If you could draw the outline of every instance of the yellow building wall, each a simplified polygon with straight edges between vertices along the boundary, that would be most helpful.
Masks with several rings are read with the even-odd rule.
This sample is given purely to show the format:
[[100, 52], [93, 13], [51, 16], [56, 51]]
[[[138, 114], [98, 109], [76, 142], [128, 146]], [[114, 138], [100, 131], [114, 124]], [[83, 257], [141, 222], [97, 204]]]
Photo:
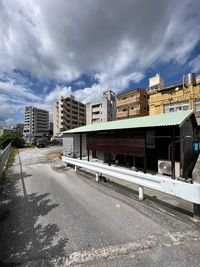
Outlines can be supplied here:
[[154, 92], [150, 92], [149, 95], [149, 115], [154, 115], [164, 113], [164, 105], [169, 104], [173, 104], [179, 102], [186, 101], [184, 100], [189, 100], [189, 109], [195, 109], [195, 99], [196, 99], [200, 98], [200, 85], [196, 85], [198, 86], [190, 86], [186, 88], [180, 88], [179, 90], [171, 89], [172, 90], [167, 89], [162, 91]]

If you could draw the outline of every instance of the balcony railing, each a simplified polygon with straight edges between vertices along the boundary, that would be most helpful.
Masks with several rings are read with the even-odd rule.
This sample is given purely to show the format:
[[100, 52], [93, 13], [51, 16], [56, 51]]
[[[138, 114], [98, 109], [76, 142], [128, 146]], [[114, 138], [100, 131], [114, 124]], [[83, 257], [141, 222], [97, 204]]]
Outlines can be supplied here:
[[140, 114], [140, 110], [138, 109], [133, 109], [135, 110], [131, 110], [127, 111], [129, 110], [125, 111], [117, 112], [117, 116], [118, 118], [122, 117], [126, 117], [127, 118], [131, 116], [135, 116]]
[[124, 100], [117, 100], [117, 107], [130, 104], [132, 103], [139, 102], [140, 101], [140, 97], [138, 96], [133, 96], [135, 97], [131, 97]]

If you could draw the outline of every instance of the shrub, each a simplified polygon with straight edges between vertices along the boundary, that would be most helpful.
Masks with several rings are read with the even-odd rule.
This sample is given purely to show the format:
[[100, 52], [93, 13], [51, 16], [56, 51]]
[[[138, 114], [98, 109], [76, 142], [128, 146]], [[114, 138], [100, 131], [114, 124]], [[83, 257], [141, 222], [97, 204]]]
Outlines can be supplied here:
[[10, 143], [11, 143], [13, 147], [19, 148], [24, 146], [25, 142], [23, 138], [17, 133], [13, 132], [4, 134], [0, 137], [0, 148], [3, 149]]

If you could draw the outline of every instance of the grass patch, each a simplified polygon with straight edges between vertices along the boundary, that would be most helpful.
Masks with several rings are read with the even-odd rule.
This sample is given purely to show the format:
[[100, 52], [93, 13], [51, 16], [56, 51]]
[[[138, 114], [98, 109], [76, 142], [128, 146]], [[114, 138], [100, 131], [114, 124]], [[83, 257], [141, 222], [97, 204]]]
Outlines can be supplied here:
[[11, 148], [8, 160], [5, 168], [1, 176], [0, 177], [0, 187], [7, 176], [8, 174], [8, 172], [10, 167], [12, 167], [15, 159], [16, 153], [17, 155], [17, 149], [13, 147], [11, 147]]

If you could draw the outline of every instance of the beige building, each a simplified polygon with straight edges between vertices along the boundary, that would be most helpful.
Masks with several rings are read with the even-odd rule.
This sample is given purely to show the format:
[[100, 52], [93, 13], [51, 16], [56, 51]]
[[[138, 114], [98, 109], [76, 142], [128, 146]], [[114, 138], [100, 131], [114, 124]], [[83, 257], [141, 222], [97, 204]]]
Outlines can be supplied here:
[[102, 101], [95, 102], [91, 103], [87, 103], [86, 108], [86, 123], [87, 125], [90, 124], [102, 122], [112, 121], [116, 119], [116, 99], [115, 94], [113, 91], [109, 90], [103, 93], [103, 97]]
[[34, 143], [38, 140], [36, 139], [42, 138], [47, 135], [48, 135], [49, 129], [49, 112], [45, 110], [30, 106], [26, 106], [28, 107], [25, 107], [25, 115], [24, 132], [24, 136], [27, 143]]
[[53, 110], [53, 136], [57, 136], [61, 135], [61, 132], [74, 128], [85, 125], [86, 121], [86, 108], [84, 104], [75, 100], [73, 96], [69, 96], [67, 97], [61, 97], [55, 104]]
[[196, 111], [196, 115], [197, 121], [199, 121], [200, 115], [200, 80], [196, 78], [195, 74], [191, 73], [183, 77], [182, 81], [176, 84], [177, 85], [173, 85], [166, 87], [161, 87], [157, 86], [157, 89], [151, 87], [151, 84], [149, 80], [149, 115], [153, 115], [162, 113], [173, 112], [180, 110], [194, 109]]
[[145, 116], [149, 114], [148, 109], [148, 95], [146, 89], [138, 88], [119, 95], [117, 97], [117, 119], [124, 119], [131, 118], [139, 116]]

